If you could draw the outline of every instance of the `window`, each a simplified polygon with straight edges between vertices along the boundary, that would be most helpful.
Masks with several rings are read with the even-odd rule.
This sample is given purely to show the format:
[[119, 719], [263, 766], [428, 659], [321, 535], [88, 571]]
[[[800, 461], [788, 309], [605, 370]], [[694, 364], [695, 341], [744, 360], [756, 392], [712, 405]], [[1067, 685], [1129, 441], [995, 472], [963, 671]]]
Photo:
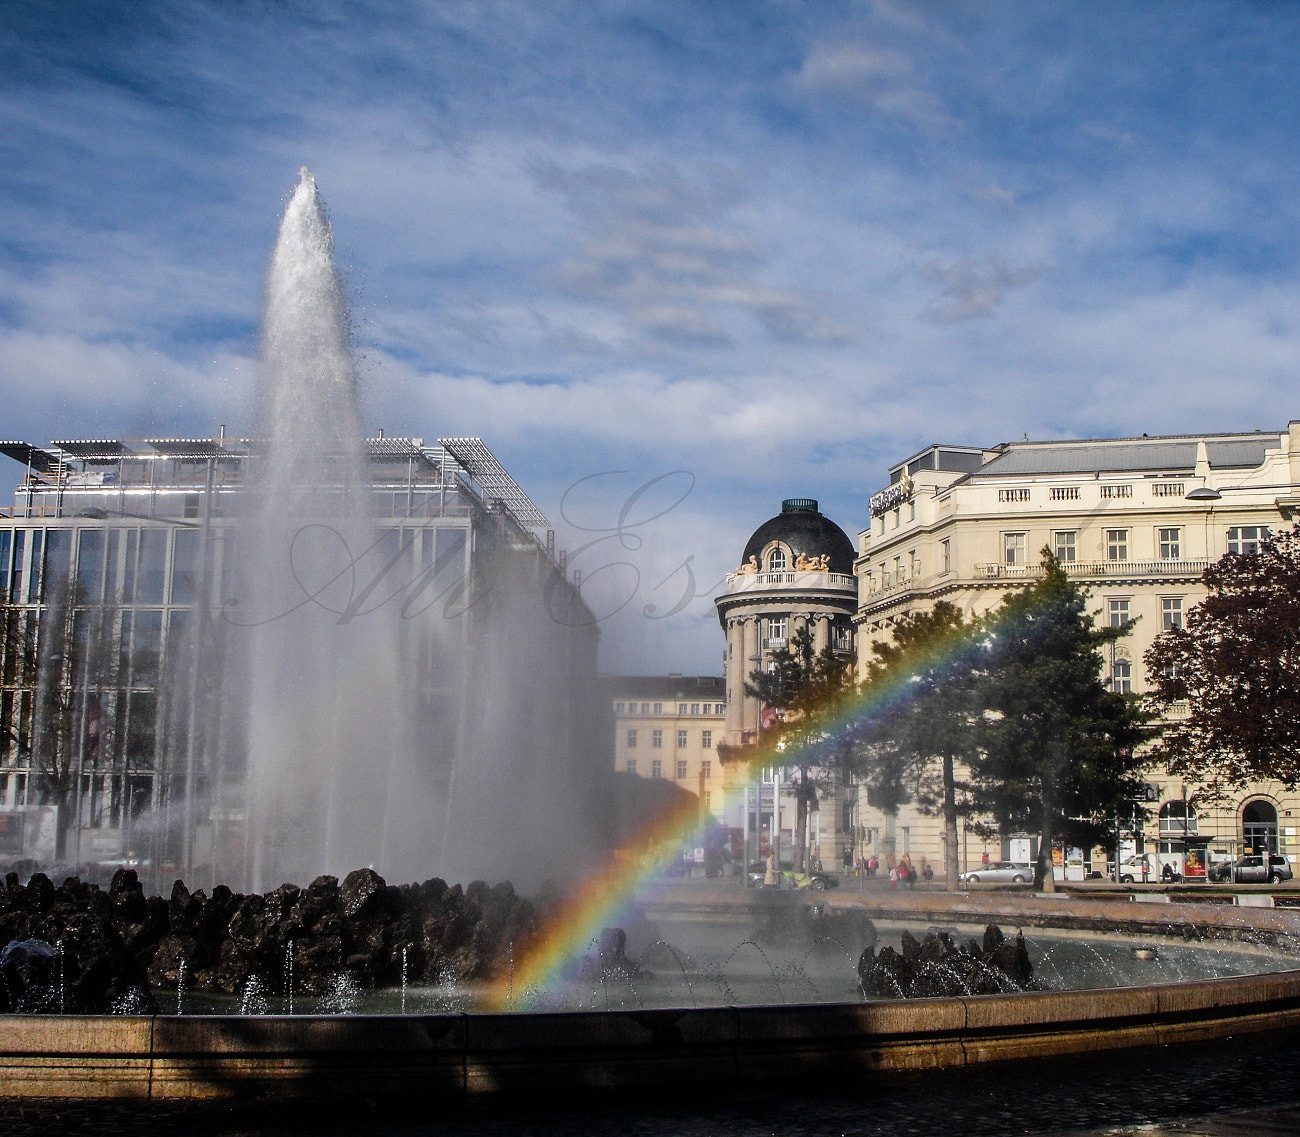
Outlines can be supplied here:
[[776, 547], [770, 552], [768, 560], [768, 571], [775, 572], [781, 572], [786, 570], [787, 564], [787, 557], [784, 549], [780, 547]]
[[1000, 503], [1017, 502], [1026, 502], [1030, 500], [1030, 488], [1024, 488], [998, 489], [998, 499]]
[[920, 563], [919, 556], [916, 550], [911, 550], [909, 553], [909, 579], [916, 580], [920, 575]]
[[1106, 560], [1111, 561], [1128, 561], [1128, 529], [1107, 529], [1106, 534]]
[[787, 633], [787, 619], [783, 617], [781, 618], [770, 618], [767, 622], [767, 636], [769, 643], [784, 643]]
[[626, 763], [626, 772], [633, 774], [637, 774], [637, 763], [636, 759], [628, 759]]
[[1009, 566], [1021, 565], [1025, 563], [1026, 534], [1022, 532], [1004, 533], [1004, 563]]
[[1126, 694], [1132, 692], [1131, 664], [1128, 660], [1116, 659], [1112, 665], [1112, 689], [1115, 693]]
[[700, 712], [700, 704], [696, 703], [692, 703], [690, 706], [690, 715], [698, 715]]
[[660, 729], [656, 729], [652, 731], [652, 748], [661, 749], [663, 744], [663, 731]]
[[1163, 804], [1159, 811], [1159, 830], [1162, 837], [1174, 837], [1181, 836], [1185, 833], [1195, 833], [1199, 830], [1197, 812], [1184, 801], [1171, 801]]
[[893, 582], [900, 585], [903, 581], [903, 573], [901, 556], [895, 556], [893, 559]]
[[1067, 486], [1065, 487], [1051, 487], [1049, 495], [1049, 499], [1053, 501], [1072, 501], [1080, 499], [1080, 490], [1078, 486]]
[[1236, 526], [1228, 528], [1227, 539], [1227, 551], [1232, 554], [1251, 555], [1258, 553], [1261, 544], [1269, 535], [1269, 528], [1265, 526]]
[[1132, 488], [1131, 484], [1105, 484], [1100, 487], [1100, 497], [1103, 499], [1114, 499], [1131, 498], [1132, 494]]
[[[702, 739], [701, 744], [702, 748], [707, 749], [712, 748], [712, 730], [704, 730], [702, 733]], [[705, 765], [707, 768], [708, 764], [706, 761]]]
[[684, 749], [687, 745], [687, 730], [681, 729], [677, 731], [677, 746]]
[[951, 539], [945, 539], [940, 542], [941, 560], [941, 573], [949, 573], [952, 567], [951, 546]]
[[653, 713], [656, 715], [663, 715], [663, 703], [657, 701], [654, 705], [654, 709]]
[[1109, 624], [1112, 628], [1119, 628], [1130, 621], [1130, 598], [1111, 598], [1107, 601]]
[[1157, 481], [1152, 484], [1152, 495], [1155, 497], [1184, 497], [1184, 483], [1180, 482], [1165, 482]]
[[682, 716], [686, 715], [687, 711], [687, 704], [683, 703], [678, 703], [678, 715]]
[[657, 779], [662, 778], [662, 761], [658, 760], [652, 760], [651, 777]]
[[626, 742], [627, 748], [636, 748], [637, 744], [637, 729], [629, 729], [626, 733]]
[[687, 778], [687, 767], [688, 765], [686, 760], [678, 760], [676, 764], [676, 776], [679, 780]]
[[711, 778], [711, 761], [706, 760], [701, 763], [701, 777], [707, 780]]
[[1181, 628], [1183, 624], [1183, 601], [1181, 597], [1166, 597], [1161, 600], [1162, 610], [1162, 631], [1168, 631], [1173, 628]]
[[615, 703], [615, 711], [616, 715], [622, 715], [624, 711], [625, 704], [622, 700]]
[[640, 704], [640, 713], [647, 716], [650, 712], [650, 704], [644, 702]]
[[1160, 560], [1181, 560], [1181, 529], [1176, 527], [1158, 529], [1158, 543]]
[[1054, 554], [1059, 561], [1066, 563], [1074, 563], [1077, 559], [1077, 530], [1067, 530], [1054, 532]]
[[711, 809], [712, 794], [711, 791], [705, 791], [704, 796], [703, 803], [706, 809]]

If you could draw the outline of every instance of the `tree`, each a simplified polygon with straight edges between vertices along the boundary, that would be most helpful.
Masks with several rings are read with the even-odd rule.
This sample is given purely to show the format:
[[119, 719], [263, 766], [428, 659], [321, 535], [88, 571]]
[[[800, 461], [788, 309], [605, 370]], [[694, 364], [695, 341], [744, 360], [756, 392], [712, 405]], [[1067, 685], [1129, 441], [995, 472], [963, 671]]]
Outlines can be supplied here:
[[798, 627], [789, 645], [772, 652], [769, 670], [752, 672], [744, 690], [776, 715], [770, 735], [781, 765], [797, 765], [800, 779], [797, 786], [796, 855], [795, 869], [802, 871], [806, 866], [808, 812], [816, 796], [816, 784], [809, 774], [814, 765], [824, 764], [825, 752], [819, 744], [828, 740], [826, 726], [848, 686], [848, 662], [836, 656], [829, 646], [817, 652], [807, 627]]
[[957, 777], [959, 766], [969, 766], [979, 753], [980, 625], [967, 623], [954, 605], [942, 600], [928, 611], [908, 614], [891, 628], [891, 642], [874, 642], [864, 693], [868, 704], [879, 708], [857, 724], [856, 765], [876, 802], [897, 808], [910, 784], [922, 809], [942, 816], [945, 878], [950, 891], [958, 885], [958, 820], [962, 807], [957, 793], [967, 787]]
[[1040, 843], [1034, 883], [1049, 892], [1053, 887], [1050, 854], [1058, 839], [1083, 847], [1099, 843], [1113, 833], [1117, 816], [1142, 797], [1142, 759], [1137, 749], [1151, 737], [1148, 719], [1135, 697], [1113, 692], [1102, 682], [1103, 646], [1126, 634], [1128, 628], [1096, 628], [1087, 612], [1085, 597], [1049, 550], [1043, 549], [1043, 578], [1009, 595], [987, 621], [987, 676], [983, 681], [982, 752], [973, 764], [974, 804], [1002, 832], [1038, 832]]
[[0, 600], [0, 677], [5, 698], [0, 705], [1, 726], [15, 767], [26, 767], [32, 780], [31, 794], [41, 803], [58, 807], [56, 858], [67, 856], [68, 835], [78, 823], [75, 807], [80, 778], [88, 760], [113, 734], [111, 725], [103, 722], [98, 687], [114, 656], [106, 629], [107, 613], [78, 606], [82, 595], [75, 586], [62, 581], [48, 588], [45, 601], [38, 609]]
[[1153, 702], [1167, 711], [1175, 704], [1187, 703], [1186, 717], [1171, 717], [1153, 754], [1173, 773], [1207, 784], [1202, 796], [1213, 799], [1253, 781], [1275, 779], [1291, 788], [1300, 782], [1300, 529], [1299, 525], [1289, 533], [1266, 539], [1256, 553], [1225, 555], [1202, 575], [1210, 594], [1187, 614], [1186, 627], [1172, 628], [1158, 636], [1145, 656]]

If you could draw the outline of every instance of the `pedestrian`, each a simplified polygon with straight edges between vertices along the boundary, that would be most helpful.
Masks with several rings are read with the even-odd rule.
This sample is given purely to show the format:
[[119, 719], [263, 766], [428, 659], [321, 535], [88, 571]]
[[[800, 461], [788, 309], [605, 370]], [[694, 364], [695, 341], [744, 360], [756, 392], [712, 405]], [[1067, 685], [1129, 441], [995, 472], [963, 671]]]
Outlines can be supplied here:
[[898, 867], [897, 866], [889, 870], [889, 886], [890, 890], [896, 890], [898, 886], [899, 875]]
[[850, 845], [843, 846], [842, 861], [842, 868], [847, 875], [852, 869], [853, 865], [853, 851]]
[[773, 888], [777, 887], [778, 880], [776, 868], [776, 855], [774, 850], [771, 850], [767, 858], [764, 879], [764, 887], [769, 888]]
[[873, 852], [866, 862], [867, 875], [869, 879], [874, 879], [879, 867], [879, 861]]
[[924, 882], [928, 883], [932, 882], [934, 876], [934, 872], [932, 867], [928, 861], [923, 859], [922, 866], [922, 875]]

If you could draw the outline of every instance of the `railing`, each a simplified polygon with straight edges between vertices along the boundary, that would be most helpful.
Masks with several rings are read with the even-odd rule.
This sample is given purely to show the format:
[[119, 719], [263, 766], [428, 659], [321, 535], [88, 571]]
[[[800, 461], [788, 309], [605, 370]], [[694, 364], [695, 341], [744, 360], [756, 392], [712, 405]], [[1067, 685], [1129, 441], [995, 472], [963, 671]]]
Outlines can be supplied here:
[[[924, 578], [919, 574], [889, 574], [884, 580], [870, 576], [866, 577], [866, 596], [879, 598], [924, 583], [927, 587], [960, 586], [967, 583], [999, 580], [1010, 583], [1035, 581], [1043, 577], [1043, 569], [1040, 564], [1008, 565], [998, 563], [974, 564], [969, 573], [948, 572]], [[1156, 560], [1146, 561], [1068, 562], [1063, 565], [1069, 578], [1083, 580], [1189, 577], [1198, 578], [1213, 562], [1206, 560]]]
[[812, 571], [785, 571], [783, 572], [733, 573], [727, 575], [726, 582], [728, 593], [780, 587], [827, 588], [856, 591], [858, 578], [848, 574]]
[[[1199, 576], [1213, 563], [1209, 560], [1159, 560], [1147, 561], [1116, 560], [1101, 562], [1065, 562], [1062, 566], [1070, 578], [1156, 576]], [[1012, 565], [990, 563], [973, 565], [974, 575], [977, 579], [1040, 579], [1044, 573], [1040, 564]]]

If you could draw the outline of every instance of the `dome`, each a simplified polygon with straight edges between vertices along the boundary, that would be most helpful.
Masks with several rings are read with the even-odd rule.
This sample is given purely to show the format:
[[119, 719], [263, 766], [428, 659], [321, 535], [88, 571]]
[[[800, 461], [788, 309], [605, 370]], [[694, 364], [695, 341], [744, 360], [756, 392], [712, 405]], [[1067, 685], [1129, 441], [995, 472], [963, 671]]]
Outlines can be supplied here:
[[[764, 551], [774, 540], [788, 547], [791, 562], [801, 554], [808, 557], [827, 556], [829, 572], [851, 574], [855, 552], [853, 543], [841, 528], [818, 511], [818, 501], [806, 497], [783, 500], [781, 513], [760, 525], [749, 539], [741, 559], [743, 565], [754, 555], [762, 571], [768, 571], [769, 565], [761, 559]], [[794, 570], [794, 562], [787, 566]]]

